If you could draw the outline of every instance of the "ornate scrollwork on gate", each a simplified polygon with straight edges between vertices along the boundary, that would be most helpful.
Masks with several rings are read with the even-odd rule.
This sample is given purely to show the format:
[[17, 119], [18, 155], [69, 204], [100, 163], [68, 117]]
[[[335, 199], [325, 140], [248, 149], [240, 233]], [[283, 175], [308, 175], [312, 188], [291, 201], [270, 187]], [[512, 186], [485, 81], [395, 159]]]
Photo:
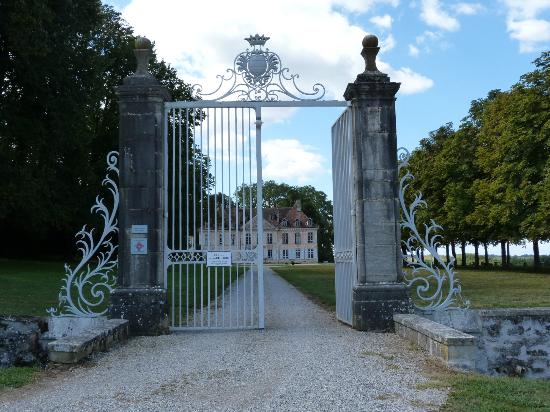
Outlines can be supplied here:
[[[291, 74], [288, 68], [283, 68], [280, 57], [267, 49], [262, 48], [270, 37], [257, 34], [244, 39], [252, 46], [252, 50], [248, 49], [235, 57], [233, 69], [227, 69], [225, 75], [217, 75], [219, 82], [217, 89], [209, 93], [203, 93], [201, 85], [195, 85], [191, 88], [199, 99], [220, 100], [232, 96], [240, 101], [278, 101], [282, 95], [295, 100], [321, 100], [325, 94], [325, 87], [319, 83], [314, 84], [311, 92], [306, 92], [300, 89], [297, 84], [298, 74]], [[290, 88], [296, 90], [291, 92]]]
[[254, 250], [241, 250], [235, 253], [234, 261], [238, 263], [247, 264], [252, 264], [256, 263], [257, 257], [257, 252]]
[[353, 251], [351, 250], [345, 250], [343, 251], [335, 251], [334, 254], [334, 262], [337, 263], [342, 263], [353, 262]]
[[206, 251], [173, 251], [168, 254], [168, 261], [173, 264], [195, 264], [195, 263], [199, 264], [206, 263], [207, 259], [206, 257], [207, 253]]
[[[112, 198], [112, 210], [105, 204], [103, 198], [97, 197], [91, 212], [99, 215], [103, 221], [103, 229], [97, 241], [94, 238], [94, 228], [88, 230], [86, 225], [76, 234], [78, 250], [82, 256], [81, 260], [73, 269], [65, 263], [65, 275], [59, 296], [59, 303], [57, 308], [53, 307], [46, 310], [50, 315], [56, 317], [62, 316], [81, 317], [98, 317], [106, 314], [105, 300], [116, 284], [116, 271], [118, 262], [117, 251], [118, 246], [115, 241], [118, 230], [117, 214], [119, 203], [119, 194], [116, 181], [119, 171], [117, 166], [118, 160], [118, 152], [114, 151], [107, 154], [107, 173], [101, 184], [106, 187]], [[95, 257], [95, 266], [92, 264]]]
[[[461, 285], [454, 271], [454, 257], [448, 263], [440, 256], [437, 249], [440, 244], [441, 235], [436, 233], [443, 228], [434, 221], [430, 219], [430, 225], [424, 225], [424, 233], [420, 234], [415, 221], [417, 207], [426, 207], [427, 204], [420, 193], [415, 194], [413, 202], [407, 207], [405, 200], [408, 183], [415, 178], [408, 170], [400, 180], [399, 191], [399, 199], [402, 213], [401, 228], [408, 230], [410, 234], [407, 240], [403, 241], [407, 254], [403, 256], [405, 266], [409, 267], [410, 271], [404, 270], [403, 276], [408, 286], [415, 290], [418, 300], [414, 305], [420, 310], [444, 310], [453, 305], [465, 308], [469, 308], [470, 302], [463, 297]], [[409, 152], [403, 148], [399, 148], [399, 171], [408, 166]], [[422, 260], [422, 249], [426, 249], [432, 257], [431, 261]]]

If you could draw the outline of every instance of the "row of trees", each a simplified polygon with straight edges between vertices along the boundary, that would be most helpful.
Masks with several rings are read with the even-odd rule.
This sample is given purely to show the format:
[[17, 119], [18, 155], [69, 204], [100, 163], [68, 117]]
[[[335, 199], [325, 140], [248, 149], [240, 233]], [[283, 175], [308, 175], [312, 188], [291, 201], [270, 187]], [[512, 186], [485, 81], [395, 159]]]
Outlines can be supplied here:
[[535, 266], [540, 266], [539, 241], [550, 240], [550, 52], [544, 52], [534, 62], [535, 70], [522, 76], [519, 82], [506, 91], [492, 90], [486, 97], [472, 102], [468, 114], [456, 128], [450, 123], [445, 124], [420, 141], [420, 146], [411, 153], [410, 169], [416, 178], [411, 186], [422, 193], [428, 204], [428, 208], [419, 211], [418, 219], [420, 223], [433, 219], [444, 227], [443, 239], [449, 259], [449, 248], [456, 257], [455, 243], [462, 247], [462, 264], [465, 265], [465, 244], [473, 244], [475, 251], [475, 265], [479, 265], [479, 246], [485, 246], [485, 261], [487, 262], [487, 244], [501, 244], [503, 266], [509, 264], [509, 253], [507, 249], [510, 243], [521, 243], [527, 240], [532, 241]]
[[[105, 154], [118, 148], [118, 107], [115, 89], [135, 68], [133, 49], [135, 37], [133, 31], [112, 8], [101, 4], [100, 0], [9, 0], [0, 2], [0, 116], [0, 252], [4, 255], [65, 254], [72, 249], [74, 231], [90, 220], [89, 211], [105, 173]], [[153, 56], [150, 66], [151, 73], [170, 91], [174, 100], [190, 100], [190, 89], [169, 65]]]

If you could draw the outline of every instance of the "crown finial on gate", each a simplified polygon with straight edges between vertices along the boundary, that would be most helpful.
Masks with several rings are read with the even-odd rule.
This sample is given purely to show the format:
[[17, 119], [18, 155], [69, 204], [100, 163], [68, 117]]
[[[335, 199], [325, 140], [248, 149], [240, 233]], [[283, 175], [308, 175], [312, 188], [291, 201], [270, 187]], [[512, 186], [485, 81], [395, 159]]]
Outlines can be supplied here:
[[137, 61], [137, 65], [136, 70], [134, 74], [139, 75], [145, 76], [149, 75], [148, 66], [152, 51], [151, 52], [152, 45], [150, 40], [145, 37], [139, 36], [135, 40], [134, 54]]
[[376, 65], [376, 57], [381, 47], [377, 47], [379, 42], [377, 36], [370, 34], [364, 37], [362, 41], [362, 49], [361, 54], [365, 61], [365, 73], [370, 72], [376, 72], [380, 73]]
[[266, 36], [257, 34], [255, 35], [251, 35], [245, 39], [252, 47], [256, 48], [256, 46], [264, 46], [266, 42], [271, 38]]

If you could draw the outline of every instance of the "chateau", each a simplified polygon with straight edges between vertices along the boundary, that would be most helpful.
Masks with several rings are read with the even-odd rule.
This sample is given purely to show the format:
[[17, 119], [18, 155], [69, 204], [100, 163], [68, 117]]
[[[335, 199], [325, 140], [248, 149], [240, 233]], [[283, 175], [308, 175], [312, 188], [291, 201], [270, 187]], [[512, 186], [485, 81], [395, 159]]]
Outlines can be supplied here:
[[[288, 263], [292, 261], [298, 263], [312, 263], [318, 261], [318, 248], [317, 239], [319, 227], [302, 211], [301, 201], [297, 200], [292, 207], [263, 208], [264, 249], [263, 254], [265, 263]], [[201, 230], [199, 236], [200, 249], [215, 250], [248, 249], [255, 249], [257, 244], [257, 222], [255, 213], [251, 219], [243, 219], [241, 214], [236, 220], [234, 207], [231, 212], [231, 220], [228, 212], [224, 217], [223, 224], [220, 216], [216, 226], [210, 221], [210, 230], [207, 223]], [[240, 224], [237, 230], [230, 222], [241, 221], [245, 220], [245, 225]]]

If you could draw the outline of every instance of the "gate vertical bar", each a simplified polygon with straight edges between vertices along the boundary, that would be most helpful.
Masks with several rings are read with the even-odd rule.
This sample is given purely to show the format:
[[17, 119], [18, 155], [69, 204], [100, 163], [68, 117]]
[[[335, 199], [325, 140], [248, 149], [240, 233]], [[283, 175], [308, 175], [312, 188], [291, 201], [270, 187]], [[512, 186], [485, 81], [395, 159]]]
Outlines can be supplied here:
[[256, 248], [257, 252], [257, 265], [258, 287], [258, 329], [264, 329], [264, 288], [263, 265], [263, 190], [261, 146], [261, 128], [262, 124], [261, 117], [261, 106], [257, 106], [255, 110], [256, 118], [256, 153], [257, 175], [257, 244]]

